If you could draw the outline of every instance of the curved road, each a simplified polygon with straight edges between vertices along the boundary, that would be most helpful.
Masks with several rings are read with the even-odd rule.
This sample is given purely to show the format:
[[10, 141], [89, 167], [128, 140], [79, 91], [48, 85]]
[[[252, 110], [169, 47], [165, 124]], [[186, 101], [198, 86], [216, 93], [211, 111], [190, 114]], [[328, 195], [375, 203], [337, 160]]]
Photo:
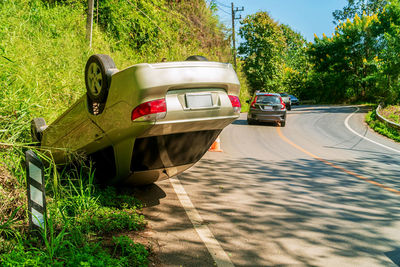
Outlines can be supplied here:
[[[284, 128], [267, 125], [248, 126], [246, 122], [246, 113], [221, 133], [222, 153], [208, 152], [200, 162], [178, 177], [194, 208], [185, 211], [175, 192], [172, 179], [163, 181], [152, 187], [138, 190], [137, 194], [146, 204], [145, 214], [149, 220], [150, 230], [148, 234], [154, 241], [154, 250], [159, 256], [159, 265], [176, 266], [212, 266], [220, 254], [211, 255], [204, 242], [216, 242], [234, 266], [280, 266], [284, 265], [315, 266], [396, 266], [392, 261], [400, 260], [400, 160], [400, 145], [369, 130], [363, 121], [366, 112], [365, 108], [346, 106], [303, 106], [294, 108], [288, 114], [288, 122]], [[199, 225], [207, 228], [215, 239], [204, 239], [194, 227], [187, 214], [193, 218], [193, 209], [202, 220]]]

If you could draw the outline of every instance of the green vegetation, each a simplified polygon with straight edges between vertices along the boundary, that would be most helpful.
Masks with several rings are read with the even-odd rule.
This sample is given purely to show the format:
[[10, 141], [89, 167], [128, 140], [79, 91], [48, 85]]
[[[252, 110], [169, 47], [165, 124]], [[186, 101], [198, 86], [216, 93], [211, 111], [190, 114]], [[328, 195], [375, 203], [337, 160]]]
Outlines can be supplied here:
[[[224, 34], [224, 29], [204, 0], [184, 1], [160, 0], [151, 1], [135, 0], [126, 1], [110, 0], [99, 1], [99, 9], [95, 11], [93, 41], [90, 49], [85, 37], [85, 0], [2, 0], [0, 5], [0, 123], [0, 261], [2, 266], [144, 266], [148, 264], [149, 249], [141, 244], [135, 244], [132, 238], [147, 225], [140, 211], [141, 206], [130, 191], [122, 191], [109, 187], [103, 188], [96, 185], [93, 177], [95, 171], [89, 162], [58, 170], [45, 152], [36, 150], [30, 139], [30, 120], [35, 117], [44, 117], [49, 124], [80, 97], [85, 91], [83, 70], [87, 60], [92, 53], [110, 54], [120, 69], [142, 62], [158, 62], [165, 57], [169, 61], [183, 60], [188, 56], [196, 54], [203, 55], [211, 60], [229, 62], [231, 53], [228, 40]], [[34, 149], [45, 163], [46, 195], [49, 216], [46, 230], [36, 235], [29, 235], [26, 205], [24, 153], [27, 149]], [[241, 93], [242, 103], [248, 96], [244, 74], [238, 73], [244, 89]]]
[[366, 121], [371, 128], [377, 132], [394, 140], [398, 142], [400, 142], [400, 132], [396, 129], [390, 127], [384, 123], [378, 120], [376, 116], [376, 111], [374, 110], [370, 112], [369, 112], [366, 117]]
[[248, 57], [244, 58], [243, 67], [250, 85], [253, 91], [263, 89], [270, 91], [279, 87], [282, 77], [283, 55], [285, 39], [277, 23], [264, 12], [259, 12], [255, 14], [247, 16], [242, 22], [242, 26], [239, 32], [240, 35], [246, 42], [241, 43], [238, 50], [240, 54], [244, 54]]
[[238, 47], [244, 62], [244, 71], [252, 91], [258, 90], [273, 91], [286, 91], [294, 94], [303, 99], [314, 100], [318, 103], [326, 103], [365, 102], [395, 104], [400, 101], [400, 63], [398, 55], [400, 51], [400, 2], [396, 0], [389, 1], [379, 0], [364, 1], [360, 0], [348, 0], [348, 4], [341, 10], [337, 10], [333, 13], [337, 26], [333, 35], [329, 37], [323, 34], [322, 38], [315, 36], [314, 42], [306, 44], [303, 37], [285, 25], [279, 25], [265, 11], [250, 15], [243, 20], [240, 34], [245, 41]]
[[[56, 181], [47, 179], [46, 187], [48, 210], [48, 219], [44, 230], [36, 234], [27, 235], [27, 220], [25, 212], [18, 215], [19, 209], [15, 204], [9, 203], [8, 209], [15, 209], [9, 217], [4, 216], [0, 223], [0, 237], [1, 241], [0, 254], [0, 260], [3, 266], [76, 266], [82, 264], [86, 266], [106, 266], [113, 263], [119, 266], [146, 266], [148, 262], [148, 251], [143, 245], [134, 243], [130, 238], [126, 236], [144, 228], [146, 224], [144, 218], [140, 213], [141, 206], [130, 192], [119, 192], [114, 188], [107, 187], [103, 189], [93, 184], [93, 172], [90, 167], [65, 167]], [[55, 171], [55, 166], [48, 162], [50, 166], [46, 171], [47, 177]], [[7, 189], [6, 193], [11, 196], [15, 193], [13, 189]], [[2, 209], [2, 214], [6, 214], [6, 209]]]
[[395, 123], [400, 124], [400, 106], [389, 105], [380, 111], [381, 116]]

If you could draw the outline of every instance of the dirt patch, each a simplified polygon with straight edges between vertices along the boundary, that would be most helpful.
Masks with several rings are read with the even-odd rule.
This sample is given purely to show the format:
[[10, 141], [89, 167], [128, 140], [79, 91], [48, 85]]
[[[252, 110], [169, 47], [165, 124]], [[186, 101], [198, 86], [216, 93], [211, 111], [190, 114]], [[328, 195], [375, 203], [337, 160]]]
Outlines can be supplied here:
[[145, 229], [141, 231], [127, 231], [116, 233], [109, 234], [102, 237], [102, 241], [103, 247], [108, 249], [111, 254], [114, 249], [113, 237], [122, 236], [127, 236], [136, 243], [140, 243], [140, 244], [144, 245], [149, 252], [148, 261], [149, 259], [149, 266], [157, 266], [155, 267], [163, 266], [159, 257], [160, 246], [157, 240], [153, 238], [153, 230], [147, 225]]
[[8, 219], [15, 210], [19, 208], [18, 212], [16, 214], [15, 219], [23, 221], [25, 220], [26, 215], [25, 211], [26, 207], [26, 192], [21, 186], [16, 178], [12, 176], [4, 166], [0, 164], [0, 218], [4, 218]]
[[400, 106], [389, 106], [381, 110], [381, 115], [387, 119], [396, 123], [399, 123], [400, 121]]

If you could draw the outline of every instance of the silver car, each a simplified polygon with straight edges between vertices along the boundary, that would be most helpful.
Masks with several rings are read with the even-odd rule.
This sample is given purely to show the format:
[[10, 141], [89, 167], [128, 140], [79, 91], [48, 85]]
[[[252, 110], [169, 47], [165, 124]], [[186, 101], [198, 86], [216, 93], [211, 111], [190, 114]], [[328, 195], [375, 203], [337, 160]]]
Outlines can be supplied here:
[[149, 64], [137, 64], [122, 70], [117, 69], [112, 59], [106, 55], [94, 55], [89, 58], [85, 69], [86, 93], [71, 107], [67, 110], [48, 127], [42, 118], [35, 118], [32, 123], [32, 137], [41, 147], [49, 150], [56, 163], [61, 164], [71, 160], [71, 155], [84, 154], [95, 162], [96, 174], [107, 182], [133, 184], [147, 184], [179, 174], [190, 167], [202, 157], [223, 129], [239, 116], [241, 107], [238, 96], [240, 88], [239, 81], [235, 72], [230, 64], [206, 61], [204, 57], [196, 56], [189, 57], [186, 61]]
[[249, 125], [255, 124], [259, 122], [276, 122], [280, 123], [281, 127], [285, 127], [286, 123], [286, 108], [282, 98], [281, 98], [280, 94], [274, 93], [270, 93], [256, 92], [250, 102], [249, 100], [248, 102], [250, 105], [249, 111], [247, 117], [247, 121]]

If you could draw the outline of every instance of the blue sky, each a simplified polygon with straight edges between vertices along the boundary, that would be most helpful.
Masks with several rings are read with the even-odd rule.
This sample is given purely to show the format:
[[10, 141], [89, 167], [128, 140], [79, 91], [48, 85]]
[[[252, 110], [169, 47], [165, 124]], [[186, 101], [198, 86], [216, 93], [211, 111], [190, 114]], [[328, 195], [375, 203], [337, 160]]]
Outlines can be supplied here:
[[[236, 13], [241, 15], [243, 19], [247, 15], [262, 11], [267, 11], [273, 19], [280, 23], [287, 24], [293, 29], [299, 32], [309, 41], [313, 41], [314, 37], [314, 33], [321, 37], [323, 32], [324, 33], [329, 36], [334, 32], [335, 25], [332, 23], [333, 19], [332, 12], [337, 9], [342, 9], [346, 4], [348, 0], [217, 0], [217, 4], [220, 9], [217, 14], [219, 15], [221, 21], [229, 28], [231, 27], [231, 2], [233, 2], [235, 7], [239, 8], [244, 7], [244, 11]], [[235, 20], [237, 34], [240, 25], [238, 20]]]

